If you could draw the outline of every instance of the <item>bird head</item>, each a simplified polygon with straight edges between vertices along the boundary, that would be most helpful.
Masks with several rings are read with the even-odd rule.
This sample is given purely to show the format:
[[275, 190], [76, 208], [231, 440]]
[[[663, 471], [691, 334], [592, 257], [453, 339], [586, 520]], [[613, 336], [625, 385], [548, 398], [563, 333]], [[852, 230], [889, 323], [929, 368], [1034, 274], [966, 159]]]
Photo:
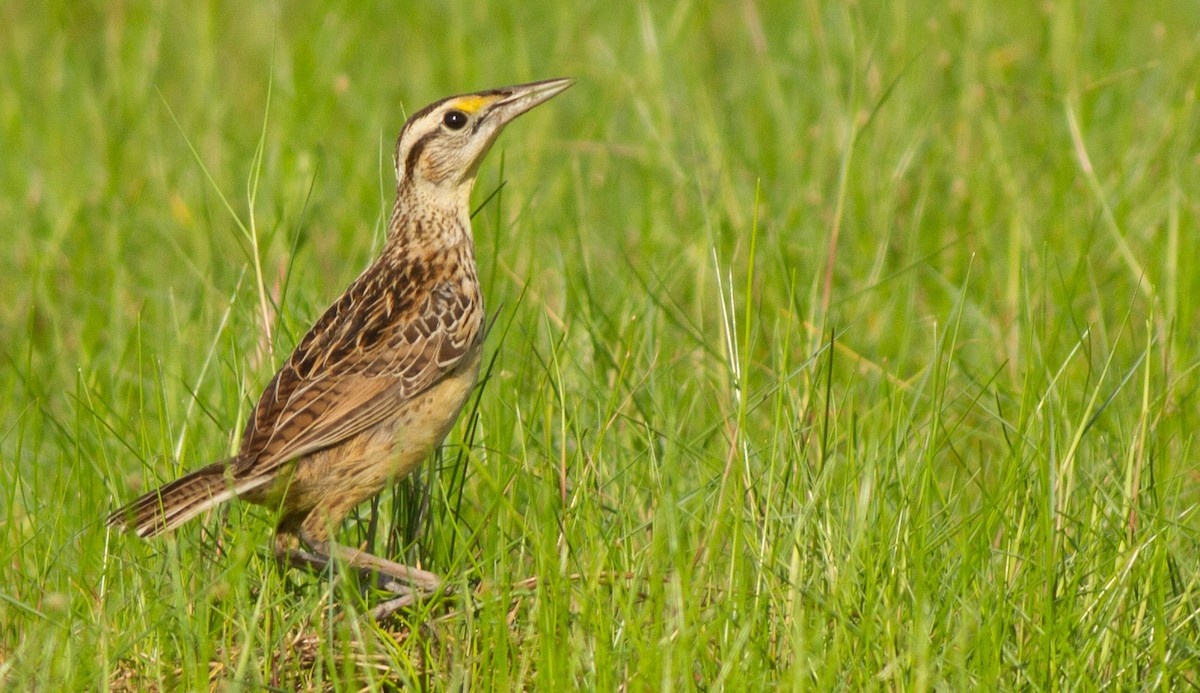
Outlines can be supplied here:
[[498, 135], [509, 122], [571, 86], [573, 79], [549, 80], [448, 97], [427, 106], [411, 116], [404, 126], [398, 139], [395, 160], [398, 183], [402, 191], [405, 187], [452, 203], [465, 205], [480, 164]]

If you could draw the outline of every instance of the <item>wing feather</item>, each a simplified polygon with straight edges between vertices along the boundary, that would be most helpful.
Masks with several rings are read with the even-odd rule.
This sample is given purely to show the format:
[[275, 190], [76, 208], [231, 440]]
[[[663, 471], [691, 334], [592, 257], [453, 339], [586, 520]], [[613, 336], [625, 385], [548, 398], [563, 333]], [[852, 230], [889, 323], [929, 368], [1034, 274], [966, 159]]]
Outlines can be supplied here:
[[264, 475], [293, 459], [339, 443], [393, 416], [401, 405], [452, 372], [482, 339], [483, 313], [476, 284], [444, 281], [414, 282], [383, 276], [372, 266], [326, 311], [304, 338], [264, 391], [248, 422], [234, 477]]

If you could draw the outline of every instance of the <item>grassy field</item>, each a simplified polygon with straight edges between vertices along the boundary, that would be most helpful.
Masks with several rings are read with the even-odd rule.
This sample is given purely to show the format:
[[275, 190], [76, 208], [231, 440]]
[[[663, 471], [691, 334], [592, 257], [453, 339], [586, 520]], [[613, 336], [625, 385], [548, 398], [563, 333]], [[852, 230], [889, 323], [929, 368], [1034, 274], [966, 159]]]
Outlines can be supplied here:
[[[443, 9], [441, 3], [3, 3], [0, 7], [0, 296], [0, 687], [9, 690], [379, 690], [415, 684], [433, 690], [1127, 689], [1200, 687], [1200, 481], [1196, 429], [1200, 424], [1200, 6], [1190, 2], [756, 2], [505, 5], [503, 9]], [[424, 477], [430, 512], [419, 523], [420, 487], [404, 483], [347, 522], [340, 540], [421, 564], [446, 576], [454, 591], [377, 624], [364, 614], [378, 599], [345, 578], [280, 570], [270, 558], [271, 512], [236, 502], [152, 543], [105, 531], [102, 516], [141, 490], [232, 452], [249, 409], [279, 361], [378, 249], [393, 196], [392, 146], [407, 113], [451, 93], [558, 76], [576, 76], [577, 86], [509, 127], [479, 173], [475, 230], [482, 282], [496, 321], [487, 341], [487, 380]]]

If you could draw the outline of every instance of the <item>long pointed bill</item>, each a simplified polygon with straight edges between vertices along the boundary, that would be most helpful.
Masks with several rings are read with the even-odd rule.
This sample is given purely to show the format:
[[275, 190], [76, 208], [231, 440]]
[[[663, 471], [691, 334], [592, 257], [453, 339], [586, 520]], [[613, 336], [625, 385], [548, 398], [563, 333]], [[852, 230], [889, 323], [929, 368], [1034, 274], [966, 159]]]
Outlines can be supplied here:
[[475, 116], [474, 125], [471, 130], [472, 143], [466, 156], [470, 158], [471, 163], [463, 168], [458, 181], [473, 180], [483, 158], [487, 153], [495, 139], [508, 123], [519, 116], [563, 91], [573, 84], [575, 80], [568, 78], [555, 79], [506, 87], [452, 97], [439, 103]]
[[506, 124], [515, 118], [555, 96], [574, 84], [574, 80], [570, 78], [561, 78], [501, 88], [490, 92], [499, 99], [490, 105], [488, 117], [497, 119], [500, 125]]

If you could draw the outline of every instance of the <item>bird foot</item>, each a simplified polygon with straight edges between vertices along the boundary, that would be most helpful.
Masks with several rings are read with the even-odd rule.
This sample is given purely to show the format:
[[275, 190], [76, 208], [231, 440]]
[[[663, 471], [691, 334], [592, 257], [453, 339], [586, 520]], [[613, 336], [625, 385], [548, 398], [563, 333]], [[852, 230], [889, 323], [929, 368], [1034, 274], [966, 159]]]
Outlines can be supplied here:
[[419, 597], [429, 596], [441, 589], [443, 580], [434, 573], [388, 560], [366, 552], [331, 543], [309, 550], [277, 541], [275, 552], [277, 559], [290, 566], [309, 570], [320, 571], [328, 568], [331, 558], [354, 569], [362, 576], [374, 582], [376, 586], [397, 596], [378, 605], [369, 612], [375, 620], [380, 620], [416, 602]]

